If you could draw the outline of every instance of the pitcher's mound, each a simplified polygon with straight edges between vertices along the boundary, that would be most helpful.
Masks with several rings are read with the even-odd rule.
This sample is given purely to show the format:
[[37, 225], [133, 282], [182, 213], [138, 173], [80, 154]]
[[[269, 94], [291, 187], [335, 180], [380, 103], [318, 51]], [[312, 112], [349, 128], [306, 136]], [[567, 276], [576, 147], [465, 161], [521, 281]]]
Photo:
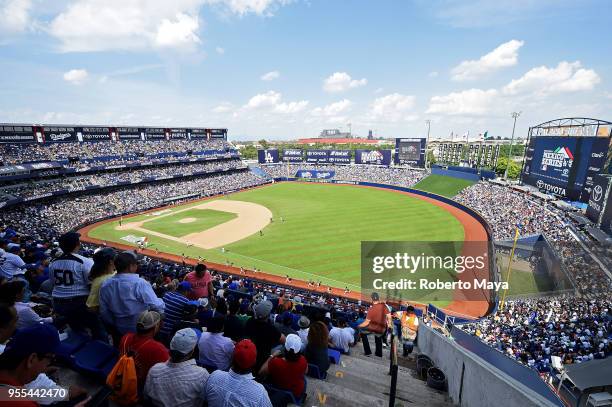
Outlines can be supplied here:
[[195, 219], [197, 218], [190, 217], [186, 217], [188, 218], [183, 218], [178, 221], [179, 223], [184, 224], [191, 223], [197, 220]]

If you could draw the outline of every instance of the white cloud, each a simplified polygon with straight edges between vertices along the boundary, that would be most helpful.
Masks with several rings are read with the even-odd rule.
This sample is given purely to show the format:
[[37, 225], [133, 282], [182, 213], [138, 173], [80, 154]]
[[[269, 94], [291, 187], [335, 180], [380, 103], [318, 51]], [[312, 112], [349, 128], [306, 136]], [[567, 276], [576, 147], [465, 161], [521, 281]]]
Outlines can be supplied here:
[[266, 107], [270, 107], [274, 106], [280, 102], [282, 96], [280, 93], [273, 91], [269, 91], [262, 94], [258, 94], [252, 97], [248, 102], [246, 106], [251, 109], [257, 109]]
[[342, 92], [352, 88], [355, 88], [363, 86], [367, 84], [367, 78], [358, 79], [352, 79], [348, 73], [344, 72], [336, 72], [324, 80], [323, 89], [327, 92], [333, 93], [338, 92]]
[[413, 109], [415, 102], [415, 97], [410, 95], [404, 95], [397, 93], [392, 93], [376, 99], [370, 105], [369, 119], [376, 121], [384, 120], [383, 121], [395, 122], [405, 120], [412, 120], [415, 116], [408, 113]]
[[217, 48], [216, 46], [216, 52], [221, 55], [223, 55], [225, 52], [224, 48], [218, 46]]
[[215, 113], [225, 113], [230, 112], [233, 108], [234, 107], [231, 103], [227, 102], [223, 102], [211, 110]]
[[520, 78], [513, 80], [503, 88], [504, 94], [513, 95], [524, 93], [534, 93], [540, 96], [552, 93], [573, 92], [593, 89], [600, 81], [600, 77], [594, 70], [582, 68], [581, 63], [578, 61], [572, 63], [564, 61], [553, 68], [542, 66], [531, 69]]
[[433, 71], [428, 74], [428, 77], [433, 78], [434, 78], [438, 77], [439, 73], [437, 71]]
[[[286, 0], [113, 0], [74, 0], [68, 4], [64, 10], [50, 22], [48, 33], [58, 40], [60, 50], [64, 52], [89, 52], [115, 50], [142, 50], [164, 48], [192, 49], [201, 43], [200, 33], [201, 25], [198, 17], [203, 6], [207, 4], [218, 5], [228, 9], [231, 13], [242, 16], [251, 13], [270, 16], [273, 9], [290, 2]], [[28, 3], [32, 0], [11, 0], [16, 3]]]
[[199, 26], [198, 13], [203, 0], [178, 0], [169, 2], [161, 0], [75, 0], [65, 10], [54, 18], [49, 27], [49, 33], [60, 42], [60, 49], [65, 52], [79, 52], [115, 50], [138, 50], [162, 47], [191, 47], [201, 42], [198, 34]]
[[31, 0], [7, 0], [0, 3], [0, 33], [14, 34], [26, 31], [30, 25], [30, 17], [29, 13], [31, 8]]
[[280, 77], [280, 73], [277, 71], [270, 71], [261, 76], [260, 79], [264, 81], [271, 81]]
[[258, 94], [250, 98], [246, 105], [244, 105], [243, 109], [250, 110], [258, 110], [266, 112], [284, 114], [292, 114], [301, 112], [308, 106], [309, 102], [305, 100], [289, 102], [281, 102], [283, 96], [278, 92], [272, 90], [265, 93]]
[[175, 20], [163, 19], [157, 30], [155, 44], [160, 47], [178, 48], [187, 46], [191, 46], [200, 42], [197, 32], [199, 28], [199, 24], [197, 16], [194, 17], [183, 13], [177, 13]]
[[429, 106], [426, 113], [449, 115], [483, 115], [490, 111], [495, 106], [495, 101], [499, 94], [498, 90], [492, 89], [487, 90], [475, 89], [470, 89], [459, 92], [455, 92], [442, 96], [435, 96], [431, 98]]
[[285, 103], [285, 102], [277, 104], [274, 109], [275, 113], [288, 114], [297, 113], [302, 111], [308, 106], [309, 102], [305, 100], [301, 100], [303, 101]]
[[328, 117], [337, 116], [342, 113], [346, 112], [350, 109], [352, 105], [351, 101], [347, 99], [343, 99], [343, 100], [329, 104], [323, 107], [318, 107], [312, 110], [311, 114], [315, 116], [326, 116]]
[[69, 71], [68, 71], [63, 74], [63, 79], [68, 82], [75, 85], [79, 85], [86, 81], [88, 77], [88, 72], [84, 69], [73, 69]]
[[262, 16], [272, 16], [275, 10], [281, 6], [286, 5], [292, 2], [292, 0], [207, 0], [207, 3], [212, 4], [218, 4], [223, 6], [231, 12], [240, 16], [243, 16], [247, 14], [252, 13]]
[[492, 51], [484, 55], [479, 60], [467, 60], [462, 62], [452, 70], [452, 79], [458, 81], [479, 79], [483, 75], [493, 72], [502, 68], [516, 65], [518, 61], [518, 51], [524, 45], [524, 41], [512, 40], [500, 45]]

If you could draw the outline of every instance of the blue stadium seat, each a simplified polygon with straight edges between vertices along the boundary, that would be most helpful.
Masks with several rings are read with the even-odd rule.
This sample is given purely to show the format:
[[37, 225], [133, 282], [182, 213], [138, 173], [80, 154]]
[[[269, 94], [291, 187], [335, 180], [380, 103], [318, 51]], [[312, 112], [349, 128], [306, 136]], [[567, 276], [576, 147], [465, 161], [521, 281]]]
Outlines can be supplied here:
[[350, 354], [350, 350], [347, 352], [346, 353], [343, 349], [332, 347], [329, 348], [329, 349], [337, 351], [341, 354], [351, 355]]
[[340, 360], [341, 354], [339, 351], [332, 349], [328, 349], [328, 354], [330, 361], [331, 362], [335, 364], [339, 364]]
[[87, 342], [92, 341], [90, 337], [81, 333], [71, 332], [68, 337], [64, 340], [60, 342], [60, 346], [56, 352], [56, 357], [57, 359], [66, 363], [73, 363], [72, 356], [84, 346]]
[[77, 369], [95, 376], [102, 379], [106, 379], [106, 377], [118, 359], [118, 351], [111, 346], [98, 340], [89, 342], [82, 348], [73, 355], [74, 364]]
[[327, 376], [327, 372], [325, 372], [321, 373], [319, 368], [317, 365], [308, 363], [308, 369], [307, 374], [310, 378], [311, 377], [321, 380], [325, 380]]
[[306, 376], [304, 378], [304, 390], [302, 395], [297, 400], [294, 395], [294, 394], [290, 391], [277, 388], [268, 383], [263, 384], [271, 398], [273, 398], [273, 394], [280, 394], [285, 396], [285, 398], [295, 405], [300, 406], [302, 405], [306, 398], [307, 382]]

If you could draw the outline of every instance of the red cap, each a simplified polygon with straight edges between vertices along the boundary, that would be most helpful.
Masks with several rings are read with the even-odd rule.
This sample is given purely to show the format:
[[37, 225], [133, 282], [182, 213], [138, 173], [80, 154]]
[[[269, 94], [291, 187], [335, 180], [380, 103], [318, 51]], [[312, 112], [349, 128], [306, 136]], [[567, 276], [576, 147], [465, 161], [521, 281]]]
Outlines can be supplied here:
[[239, 342], [235, 345], [233, 357], [234, 362], [239, 368], [244, 370], [249, 369], [255, 365], [257, 356], [257, 350], [255, 345], [252, 341], [248, 339], [244, 339]]

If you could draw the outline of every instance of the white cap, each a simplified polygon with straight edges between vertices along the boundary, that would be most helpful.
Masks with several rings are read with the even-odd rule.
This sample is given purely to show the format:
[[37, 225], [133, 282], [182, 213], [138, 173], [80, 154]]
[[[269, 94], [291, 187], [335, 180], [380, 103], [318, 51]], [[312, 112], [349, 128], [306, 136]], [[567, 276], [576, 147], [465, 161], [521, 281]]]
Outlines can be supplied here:
[[189, 328], [185, 328], [176, 332], [170, 343], [170, 349], [179, 352], [184, 355], [186, 355], [193, 351], [198, 341], [197, 335], [193, 329]]
[[288, 350], [292, 350], [296, 353], [299, 353], [301, 349], [302, 345], [302, 344], [301, 340], [299, 336], [295, 334], [290, 334], [286, 337], [285, 344], [285, 349]]

